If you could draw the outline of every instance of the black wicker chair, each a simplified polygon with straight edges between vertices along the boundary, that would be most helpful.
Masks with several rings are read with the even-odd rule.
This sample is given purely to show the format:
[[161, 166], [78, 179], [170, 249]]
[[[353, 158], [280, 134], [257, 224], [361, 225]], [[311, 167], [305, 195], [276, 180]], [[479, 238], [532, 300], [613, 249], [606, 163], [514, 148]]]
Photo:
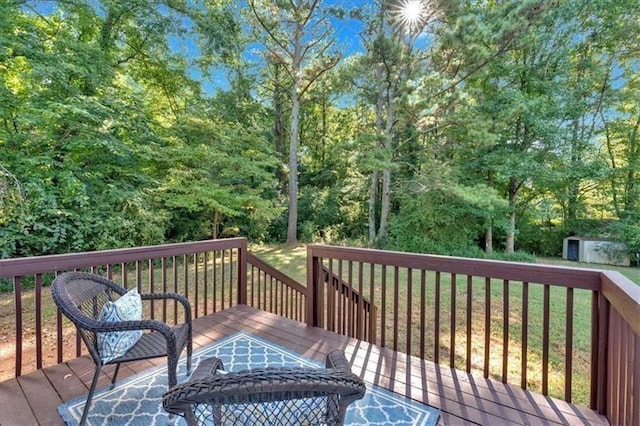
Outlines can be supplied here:
[[211, 425], [343, 425], [346, 409], [350, 404], [364, 396], [366, 388], [361, 378], [352, 373], [343, 352], [335, 351], [326, 356], [326, 369], [299, 367], [271, 367], [234, 372], [224, 373], [221, 360], [215, 357], [204, 360], [198, 366], [189, 381], [178, 385], [166, 392], [163, 398], [163, 407], [167, 412], [184, 416], [189, 426], [206, 424]]
[[[166, 356], [168, 360], [168, 379], [169, 389], [177, 384], [177, 364], [183, 349], [187, 348], [187, 375], [190, 371], [192, 352], [192, 328], [191, 309], [188, 300], [180, 295], [172, 293], [140, 294], [141, 301], [171, 299], [180, 302], [184, 309], [184, 322], [171, 327], [163, 322], [143, 319], [138, 321], [106, 322], [100, 319], [102, 308], [107, 301], [114, 301], [129, 291], [108, 279], [98, 275], [80, 272], [66, 272], [55, 278], [52, 285], [52, 296], [59, 310], [74, 323], [96, 365], [96, 369], [80, 423], [81, 425], [85, 423], [92, 399], [102, 367], [109, 364], [117, 364], [111, 383], [112, 388], [117, 379], [120, 364], [125, 362]], [[112, 360], [104, 362], [99, 350], [97, 333], [130, 331], [131, 330], [141, 330], [145, 331], [136, 343], [122, 355]]]

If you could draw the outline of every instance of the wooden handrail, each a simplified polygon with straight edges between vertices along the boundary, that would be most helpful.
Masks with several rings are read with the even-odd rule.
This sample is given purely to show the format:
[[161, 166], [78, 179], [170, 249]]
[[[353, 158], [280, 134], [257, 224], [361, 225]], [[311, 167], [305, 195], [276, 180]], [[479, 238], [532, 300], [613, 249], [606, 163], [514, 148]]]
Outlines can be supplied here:
[[154, 246], [118, 249], [90, 252], [7, 259], [0, 260], [0, 278], [77, 269], [86, 268], [98, 265], [119, 264], [125, 262], [130, 262], [173, 256], [178, 256], [206, 251], [217, 251], [225, 249], [239, 249], [244, 247], [246, 251], [247, 238], [230, 238], [228, 239], [169, 244]]
[[286, 284], [293, 289], [298, 292], [307, 295], [307, 288], [301, 284], [296, 280], [273, 267], [252, 253], [248, 252], [247, 255], [247, 263], [256, 267], [270, 275]]
[[291, 277], [270, 265], [251, 253], [247, 253], [247, 283], [245, 291], [245, 299], [247, 304], [256, 308], [302, 322], [305, 322], [307, 302], [309, 298], [307, 288]]
[[624, 276], [616, 271], [601, 271], [601, 291], [604, 296], [632, 328], [636, 334], [640, 335], [640, 287]]
[[[359, 303], [359, 300], [361, 297], [365, 312], [371, 312], [372, 306], [370, 302], [366, 298], [362, 297], [353, 287], [352, 285], [348, 285], [345, 281], [340, 279], [335, 273], [331, 273], [327, 268], [323, 266], [324, 282], [331, 285], [333, 288], [343, 296], [348, 298], [350, 297], [352, 302], [356, 305]], [[332, 278], [330, 281], [330, 273]]]

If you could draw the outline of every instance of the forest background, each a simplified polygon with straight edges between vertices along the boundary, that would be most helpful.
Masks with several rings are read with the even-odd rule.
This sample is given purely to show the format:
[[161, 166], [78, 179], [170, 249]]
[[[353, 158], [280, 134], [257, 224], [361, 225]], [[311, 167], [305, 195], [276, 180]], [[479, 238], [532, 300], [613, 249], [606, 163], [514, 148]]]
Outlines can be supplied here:
[[0, 5], [0, 258], [86, 251], [243, 235], [253, 242], [329, 242], [428, 253], [527, 260], [531, 255], [559, 256], [565, 236], [608, 237], [624, 242], [632, 259], [640, 248], [640, 4], [637, 0], [392, 1], [160, 0], [1, 0]]

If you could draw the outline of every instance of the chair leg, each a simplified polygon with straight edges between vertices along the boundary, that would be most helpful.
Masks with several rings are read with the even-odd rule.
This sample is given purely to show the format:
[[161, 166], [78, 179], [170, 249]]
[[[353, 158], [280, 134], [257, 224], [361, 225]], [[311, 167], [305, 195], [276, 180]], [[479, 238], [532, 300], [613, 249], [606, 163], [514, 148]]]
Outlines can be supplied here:
[[187, 367], [186, 375], [190, 377], [192, 365], [192, 342], [189, 342], [187, 348], [187, 358], [186, 369]]
[[97, 365], [96, 368], [90, 389], [85, 405], [80, 423], [78, 425], [82, 426], [85, 424], [89, 409], [96, 387], [97, 383], [99, 377], [101, 372], [101, 368]]
[[167, 364], [168, 376], [168, 389], [170, 389], [176, 385], [177, 383], [177, 359], [169, 355]]
[[120, 364], [119, 362], [116, 366], [111, 383], [110, 389], [111, 388], [112, 390], [115, 386], [115, 382], [117, 381], [118, 372], [119, 373]]

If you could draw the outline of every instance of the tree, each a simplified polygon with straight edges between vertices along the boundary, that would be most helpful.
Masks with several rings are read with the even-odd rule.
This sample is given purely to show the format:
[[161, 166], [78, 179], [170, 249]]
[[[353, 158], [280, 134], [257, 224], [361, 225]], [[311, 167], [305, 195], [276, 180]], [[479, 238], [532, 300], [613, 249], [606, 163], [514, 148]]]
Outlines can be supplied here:
[[300, 102], [313, 83], [323, 74], [334, 67], [340, 57], [331, 51], [334, 41], [328, 19], [328, 10], [321, 8], [321, 0], [305, 0], [298, 2], [274, 2], [263, 0], [250, 0], [249, 4], [258, 26], [264, 34], [264, 44], [272, 61], [283, 66], [291, 82], [289, 90], [291, 106], [289, 157], [289, 211], [287, 237], [287, 244], [295, 244], [297, 240], [298, 206], [298, 156], [300, 121]]

